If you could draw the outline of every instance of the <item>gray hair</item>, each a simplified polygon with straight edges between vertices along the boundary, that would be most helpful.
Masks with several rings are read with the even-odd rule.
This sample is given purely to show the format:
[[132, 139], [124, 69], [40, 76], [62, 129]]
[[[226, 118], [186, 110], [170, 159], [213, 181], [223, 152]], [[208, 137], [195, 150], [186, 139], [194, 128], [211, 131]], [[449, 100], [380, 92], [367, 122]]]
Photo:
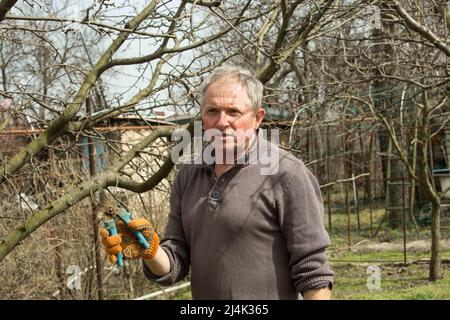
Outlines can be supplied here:
[[234, 66], [228, 65], [224, 65], [215, 69], [211, 75], [203, 82], [201, 92], [201, 102], [203, 101], [203, 97], [206, 91], [211, 84], [223, 78], [230, 78], [237, 81], [244, 89], [246, 89], [248, 95], [251, 102], [252, 108], [255, 112], [261, 107], [263, 94], [263, 84], [249, 71], [245, 69]]

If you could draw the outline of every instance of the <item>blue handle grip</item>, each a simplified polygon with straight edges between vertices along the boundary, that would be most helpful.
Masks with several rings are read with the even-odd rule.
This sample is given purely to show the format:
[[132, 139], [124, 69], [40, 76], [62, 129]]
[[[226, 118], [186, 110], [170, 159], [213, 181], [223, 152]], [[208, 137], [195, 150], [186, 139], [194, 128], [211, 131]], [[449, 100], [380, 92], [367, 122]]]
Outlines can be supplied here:
[[[131, 213], [126, 210], [123, 208], [121, 208], [119, 214], [120, 219], [127, 225], [128, 225], [131, 220]], [[146, 249], [149, 249], [149, 244], [144, 236], [138, 231], [134, 231], [133, 233], [137, 238], [140, 245]]]
[[[107, 229], [109, 233], [110, 236], [117, 235], [117, 229], [115, 223], [115, 222], [112, 218], [111, 220], [105, 221], [104, 224], [105, 229]], [[122, 267], [123, 265], [123, 253], [119, 253], [117, 256], [117, 265], [118, 267]]]

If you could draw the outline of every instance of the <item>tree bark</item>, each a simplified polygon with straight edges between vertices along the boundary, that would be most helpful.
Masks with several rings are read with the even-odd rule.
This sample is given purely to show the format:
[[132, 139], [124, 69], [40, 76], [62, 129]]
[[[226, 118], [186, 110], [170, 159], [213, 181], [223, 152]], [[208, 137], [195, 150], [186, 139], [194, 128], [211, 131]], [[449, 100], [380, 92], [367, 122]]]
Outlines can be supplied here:
[[0, 2], [0, 22], [3, 21], [8, 11], [15, 5], [18, 0], [4, 0]]

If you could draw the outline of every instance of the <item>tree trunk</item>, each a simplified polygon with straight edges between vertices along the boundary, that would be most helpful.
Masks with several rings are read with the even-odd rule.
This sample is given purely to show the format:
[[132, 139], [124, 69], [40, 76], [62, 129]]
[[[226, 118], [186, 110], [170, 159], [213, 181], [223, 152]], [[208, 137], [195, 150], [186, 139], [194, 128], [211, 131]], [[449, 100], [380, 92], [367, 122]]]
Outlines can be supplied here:
[[[101, 256], [101, 252], [99, 234], [99, 229], [96, 212], [96, 207], [95, 203], [92, 203], [92, 213], [93, 235], [93, 239], [95, 256], [97, 284], [98, 300], [104, 300], [103, 273], [103, 265]], [[93, 177], [96, 175], [96, 164], [97, 166], [96, 152], [94, 142], [91, 138], [88, 138], [89, 162], [90, 176]], [[87, 114], [92, 114], [91, 105], [91, 101], [89, 97], [86, 101]]]
[[441, 209], [439, 197], [432, 202], [432, 212], [431, 210], [432, 218], [431, 231], [432, 235], [431, 254], [430, 264], [429, 269], [429, 281], [435, 281], [441, 278], [441, 265], [440, 242], [441, 235], [440, 232], [440, 217]]
[[422, 142], [420, 150], [421, 150], [422, 156], [419, 163], [419, 175], [426, 192], [431, 200], [432, 209], [431, 212], [432, 217], [431, 230], [432, 236], [431, 255], [429, 273], [429, 281], [435, 281], [441, 278], [441, 264], [440, 241], [441, 236], [440, 233], [440, 223], [441, 201], [439, 195], [436, 191], [432, 180], [433, 178], [428, 163], [428, 151], [429, 145], [431, 142], [430, 133], [430, 109], [428, 105], [428, 92], [424, 91], [422, 96], [423, 98], [423, 107], [422, 111], [423, 117], [422, 125], [419, 128], [419, 137], [422, 137]]

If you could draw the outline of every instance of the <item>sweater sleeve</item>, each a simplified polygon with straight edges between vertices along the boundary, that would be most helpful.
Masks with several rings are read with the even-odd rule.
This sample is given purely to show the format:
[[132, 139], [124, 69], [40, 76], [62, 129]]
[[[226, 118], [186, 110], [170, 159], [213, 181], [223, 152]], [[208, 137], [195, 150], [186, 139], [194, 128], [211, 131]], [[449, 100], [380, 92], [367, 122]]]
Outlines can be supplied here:
[[287, 249], [290, 255], [290, 259], [289, 263], [291, 272], [291, 276], [298, 292], [302, 293], [307, 290], [328, 287], [332, 287], [334, 274], [329, 265], [325, 250], [330, 244], [330, 238], [324, 227], [323, 218], [323, 203], [319, 185], [317, 180], [301, 161], [297, 162], [287, 170], [286, 179], [282, 189], [281, 195], [277, 200], [280, 228], [286, 240]]
[[160, 245], [163, 250], [167, 253], [170, 263], [170, 272], [162, 277], [155, 276], [144, 264], [144, 273], [147, 278], [156, 282], [162, 285], [171, 285], [185, 278], [189, 271], [190, 265], [190, 252], [183, 229], [181, 211], [182, 197], [184, 190], [183, 167], [181, 167], [172, 186], [170, 198], [170, 211], [167, 225], [164, 236], [161, 240]]

